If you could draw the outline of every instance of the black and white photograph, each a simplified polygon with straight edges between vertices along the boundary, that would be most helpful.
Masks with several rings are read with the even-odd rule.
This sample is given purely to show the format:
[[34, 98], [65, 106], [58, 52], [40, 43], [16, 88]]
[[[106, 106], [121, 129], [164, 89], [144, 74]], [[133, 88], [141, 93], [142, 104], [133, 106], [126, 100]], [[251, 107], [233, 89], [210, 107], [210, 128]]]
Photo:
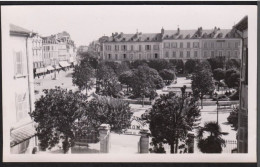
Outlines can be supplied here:
[[3, 150], [3, 161], [8, 162], [117, 162], [256, 162], [256, 124], [257, 38], [257, 7], [252, 5], [55, 5], [13, 5], [1, 7], [2, 58]]

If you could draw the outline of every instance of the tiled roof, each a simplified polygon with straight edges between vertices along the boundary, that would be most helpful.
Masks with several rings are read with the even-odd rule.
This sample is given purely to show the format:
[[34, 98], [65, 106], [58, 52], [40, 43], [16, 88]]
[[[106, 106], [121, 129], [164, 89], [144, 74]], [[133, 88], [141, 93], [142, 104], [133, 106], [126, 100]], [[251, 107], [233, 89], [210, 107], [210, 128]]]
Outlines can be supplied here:
[[24, 28], [18, 26], [13, 24], [10, 24], [10, 32], [13, 33], [28, 34], [29, 36], [30, 33], [35, 34], [37, 34], [33, 32]]
[[25, 141], [31, 138], [36, 135], [36, 131], [34, 125], [34, 123], [30, 123], [17, 129], [11, 131], [10, 138], [10, 146], [12, 147]]
[[162, 29], [163, 33], [140, 33], [130, 34], [118, 33], [112, 34], [112, 36], [105, 38], [104, 36], [103, 38], [105, 42], [129, 42], [133, 41], [142, 42], [148, 42], [146, 41], [153, 42], [157, 41], [159, 42], [165, 39], [185, 39], [212, 38], [226, 38], [231, 37], [230, 33], [232, 33], [231, 29], [220, 29], [215, 27], [214, 29], [207, 29], [203, 30], [201, 26], [200, 28], [196, 29], [188, 30], [183, 30], [179, 29], [179, 31], [177, 30], [163, 30]]

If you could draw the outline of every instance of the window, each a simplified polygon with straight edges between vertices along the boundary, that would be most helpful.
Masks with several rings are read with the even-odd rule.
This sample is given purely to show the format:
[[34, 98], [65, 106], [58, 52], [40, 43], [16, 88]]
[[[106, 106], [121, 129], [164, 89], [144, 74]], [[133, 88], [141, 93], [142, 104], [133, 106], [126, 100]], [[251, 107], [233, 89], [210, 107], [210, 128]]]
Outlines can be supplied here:
[[123, 54], [124, 59], [128, 58], [127, 57], [126, 54]]
[[180, 42], [180, 48], [183, 48], [183, 42]]
[[172, 42], [171, 45], [172, 48], [177, 48], [177, 42]]
[[132, 44], [131, 46], [131, 51], [135, 50], [134, 49], [134, 46]]
[[170, 48], [170, 43], [169, 42], [165, 42], [164, 44], [164, 48]]
[[22, 52], [15, 52], [14, 56], [15, 64], [15, 75], [23, 75], [23, 65]]
[[153, 50], [159, 50], [159, 45], [153, 45]]
[[183, 58], [183, 51], [180, 51], [180, 58]]
[[234, 57], [237, 58], [238, 58], [238, 51], [234, 51]]
[[214, 51], [211, 51], [211, 56], [213, 59], [214, 55]]
[[227, 51], [227, 57], [230, 58], [231, 56], [231, 51]]
[[222, 56], [222, 51], [219, 51], [219, 52], [218, 56]]
[[207, 51], [204, 51], [204, 57], [207, 57]]
[[165, 53], [165, 57], [168, 58], [169, 56], [169, 52], [167, 50]]
[[115, 45], [115, 51], [119, 51], [119, 45]]
[[125, 45], [121, 45], [121, 50], [125, 51], [126, 49], [127, 51], [127, 46]]
[[142, 51], [142, 45], [139, 45], [139, 51]]
[[208, 43], [204, 42], [204, 48], [207, 48], [207, 44]]
[[176, 58], [176, 53], [177, 52], [173, 51], [173, 58]]
[[118, 55], [116, 53], [115, 55], [115, 59], [117, 60], [118, 59]]
[[108, 59], [111, 59], [111, 54], [108, 54]]
[[155, 56], [155, 60], [156, 59], [158, 58], [158, 54], [156, 52], [154, 56]]
[[193, 42], [193, 48], [199, 48], [199, 42]]
[[151, 50], [151, 45], [145, 45], [145, 50]]
[[190, 42], [187, 42], [187, 48], [190, 48]]
[[198, 56], [198, 51], [194, 51], [194, 57], [197, 58]]
[[215, 43], [211, 42], [211, 48], [214, 48], [214, 44]]
[[139, 59], [141, 59], [142, 58], [140, 53], [139, 55]]
[[147, 53], [147, 59], [151, 59], [151, 54], [149, 53]]
[[16, 111], [16, 120], [17, 122], [26, 117], [28, 113], [28, 107], [27, 102], [28, 104], [27, 98], [27, 94], [25, 93], [21, 93], [23, 94], [17, 94], [15, 95]]
[[190, 58], [190, 51], [187, 51], [187, 58]]

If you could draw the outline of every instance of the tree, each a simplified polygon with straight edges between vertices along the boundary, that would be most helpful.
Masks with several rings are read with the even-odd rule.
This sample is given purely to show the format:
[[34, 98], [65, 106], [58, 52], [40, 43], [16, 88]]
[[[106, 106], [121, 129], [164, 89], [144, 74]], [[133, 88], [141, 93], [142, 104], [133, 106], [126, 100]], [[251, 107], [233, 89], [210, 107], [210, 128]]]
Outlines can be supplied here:
[[[197, 136], [199, 140], [198, 143], [198, 147], [202, 153], [221, 153], [222, 151], [222, 146], [225, 146], [225, 142], [221, 137], [221, 136], [227, 134], [222, 132], [221, 133], [221, 129], [219, 125], [215, 122], [206, 122], [204, 125], [204, 127], [202, 127], [198, 130], [198, 134]], [[209, 135], [207, 138], [203, 138], [204, 131], [209, 133]]]
[[168, 69], [164, 69], [160, 71], [159, 74], [162, 78], [163, 80], [168, 81], [170, 81], [168, 83], [172, 82], [176, 77], [175, 74], [176, 73], [172, 70]]
[[158, 59], [160, 60], [150, 60], [148, 63], [148, 65], [149, 67], [154, 69], [158, 71], [158, 72], [164, 69], [168, 69], [169, 67], [169, 62], [168, 61], [163, 59]]
[[119, 81], [123, 84], [127, 85], [127, 92], [128, 90], [129, 85], [131, 85], [133, 74], [134, 73], [130, 70], [128, 71], [126, 71], [120, 74], [119, 79]]
[[173, 59], [169, 61], [170, 63], [170, 65], [171, 63], [173, 67], [174, 66], [176, 70], [177, 73], [183, 73], [184, 68], [184, 64], [183, 60], [179, 59]]
[[240, 72], [234, 69], [230, 69], [226, 71], [225, 78], [224, 80], [226, 84], [229, 88], [235, 88], [233, 87], [237, 88], [239, 87], [240, 77]]
[[88, 64], [91, 65], [92, 68], [97, 69], [98, 63], [98, 54], [91, 52], [87, 51], [89, 52], [86, 52], [78, 53], [78, 56], [80, 60], [80, 64], [84, 66], [84, 64]]
[[226, 64], [226, 69], [233, 69], [240, 70], [241, 64], [241, 60], [235, 59], [231, 59], [227, 61]]
[[73, 84], [77, 85], [80, 91], [85, 90], [87, 94], [87, 90], [91, 89], [94, 85], [93, 79], [95, 74], [94, 75], [94, 70], [89, 63], [85, 62], [87, 63], [82, 63], [79, 65], [75, 66], [74, 71], [72, 75], [72, 80]]
[[228, 121], [236, 131], [238, 128], [238, 115], [239, 107], [238, 106], [234, 108], [233, 109], [231, 113], [230, 111], [230, 114], [227, 119]]
[[150, 127], [151, 135], [154, 139], [154, 144], [163, 143], [168, 143], [171, 147], [171, 153], [178, 153], [178, 146], [179, 140], [183, 141], [187, 138], [188, 131], [192, 130], [196, 124], [200, 115], [200, 111], [194, 98], [186, 96], [178, 97], [175, 93], [171, 92], [169, 94], [165, 94], [161, 95], [159, 99], [157, 99], [152, 107], [151, 111], [148, 117], [148, 123], [150, 123]]
[[126, 102], [122, 100], [108, 97], [100, 96], [96, 96], [89, 102], [88, 109], [89, 111], [91, 116], [94, 116], [90, 119], [95, 121], [97, 126], [99, 126], [102, 124], [108, 124], [111, 126], [111, 130], [117, 131], [121, 131], [123, 129], [128, 128], [131, 124], [130, 120], [132, 115], [132, 113], [130, 110], [129, 103]]
[[[49, 150], [53, 147], [61, 141], [62, 141], [62, 146], [65, 154], [74, 144], [75, 137], [74, 132], [81, 128], [78, 126], [78, 122], [82, 119], [84, 114], [87, 115], [87, 111], [86, 107], [87, 101], [87, 96], [83, 94], [78, 91], [76, 92], [69, 91], [68, 90], [57, 87], [55, 89], [43, 90], [44, 94], [40, 99], [35, 102], [35, 111], [29, 114], [32, 118], [38, 125], [36, 129], [38, 138], [40, 142], [40, 147], [44, 150], [48, 148]], [[81, 123], [89, 128], [93, 124], [87, 119]]]
[[103, 63], [102, 63], [98, 65], [97, 74], [97, 92], [101, 94], [101, 95], [108, 96], [117, 97], [119, 92], [120, 92], [121, 88], [121, 86], [115, 73], [113, 69], [112, 69], [108, 66]]
[[129, 67], [127, 62], [125, 62], [125, 61], [120, 64], [121, 63], [110, 61], [105, 61], [104, 64], [114, 70], [114, 72], [118, 78], [120, 74], [124, 72], [129, 70]]
[[130, 68], [133, 69], [137, 69], [138, 67], [139, 66], [144, 65], [148, 65], [148, 62], [145, 60], [134, 60], [134, 61], [130, 63]]
[[152, 69], [147, 66], [140, 66], [135, 70], [133, 71], [133, 75], [131, 83], [131, 87], [134, 95], [137, 97], [142, 97], [144, 96], [149, 97], [152, 91], [153, 91], [157, 88], [163, 87], [164, 84], [162, 78], [161, 78], [156, 70]]
[[198, 60], [188, 59], [190, 60], [187, 60], [186, 64], [185, 62], [185, 67], [184, 68], [187, 73], [189, 73], [189, 74], [194, 72], [195, 67], [198, 62]]
[[222, 57], [215, 57], [217, 58], [213, 58], [207, 59], [211, 67], [212, 71], [213, 71], [218, 68], [219, 68], [223, 69], [225, 64], [224, 61], [225, 63], [225, 59]]
[[194, 96], [199, 97], [201, 100], [201, 108], [203, 108], [202, 102], [203, 100], [203, 96], [207, 94], [212, 93], [214, 90], [212, 75], [212, 74], [209, 70], [207, 66], [206, 68], [203, 64], [199, 63], [196, 67], [195, 71], [192, 76], [192, 84], [191, 84]]
[[219, 68], [218, 68], [213, 71], [213, 75], [214, 79], [216, 79], [218, 82], [218, 89], [219, 91], [220, 80], [224, 79], [225, 77], [225, 71], [223, 69]]

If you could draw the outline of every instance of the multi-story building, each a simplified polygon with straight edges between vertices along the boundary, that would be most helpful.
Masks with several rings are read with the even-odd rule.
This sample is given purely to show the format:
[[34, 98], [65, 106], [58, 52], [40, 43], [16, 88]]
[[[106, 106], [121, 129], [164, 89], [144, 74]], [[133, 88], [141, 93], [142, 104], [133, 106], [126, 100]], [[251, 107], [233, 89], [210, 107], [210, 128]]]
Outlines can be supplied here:
[[243, 19], [234, 26], [234, 31], [236, 31], [241, 35], [242, 39], [242, 56], [241, 67], [240, 88], [240, 108], [238, 114], [238, 133], [237, 137], [238, 143], [237, 147], [239, 153], [247, 153], [248, 151], [248, 18], [246, 15]]
[[203, 30], [201, 26], [196, 30], [182, 30], [179, 28], [176, 30], [167, 30], [161, 29], [161, 33], [151, 33], [147, 34], [138, 32], [134, 34], [113, 33], [111, 37], [105, 36], [100, 38], [101, 48], [101, 59], [106, 60], [121, 61], [125, 60], [148, 59], [180, 59], [184, 60], [191, 59], [206, 59], [211, 57], [222, 56], [226, 56], [230, 58], [239, 59], [241, 58], [241, 40], [235, 32], [231, 30], [222, 30], [219, 28], [215, 28], [211, 30]]
[[38, 34], [34, 36], [32, 40], [32, 50], [33, 60], [33, 64], [34, 74], [44, 73], [43, 72], [45, 71], [44, 68], [43, 54], [42, 45], [42, 39]]
[[4, 143], [5, 147], [10, 147], [10, 152], [15, 154], [24, 153], [32, 153], [32, 148], [36, 146], [37, 141], [36, 141], [34, 124], [29, 115], [34, 109], [34, 89], [33, 66], [33, 54], [32, 43], [34, 33], [30, 31], [15, 25], [11, 24], [9, 28], [3, 28], [3, 38], [6, 40], [3, 44], [3, 53], [2, 57], [3, 61], [2, 76], [3, 74], [2, 89], [4, 98], [3, 99], [3, 117], [7, 118], [6, 116], [8, 115], [8, 119], [3, 119], [5, 125], [10, 128], [10, 143]]
[[43, 42], [43, 55], [44, 65], [46, 69], [50, 71], [55, 69], [53, 67], [53, 66], [57, 66], [59, 63], [58, 55], [59, 53], [59, 44], [55, 37], [55, 36], [51, 35], [53, 36], [44, 37], [42, 38]]

